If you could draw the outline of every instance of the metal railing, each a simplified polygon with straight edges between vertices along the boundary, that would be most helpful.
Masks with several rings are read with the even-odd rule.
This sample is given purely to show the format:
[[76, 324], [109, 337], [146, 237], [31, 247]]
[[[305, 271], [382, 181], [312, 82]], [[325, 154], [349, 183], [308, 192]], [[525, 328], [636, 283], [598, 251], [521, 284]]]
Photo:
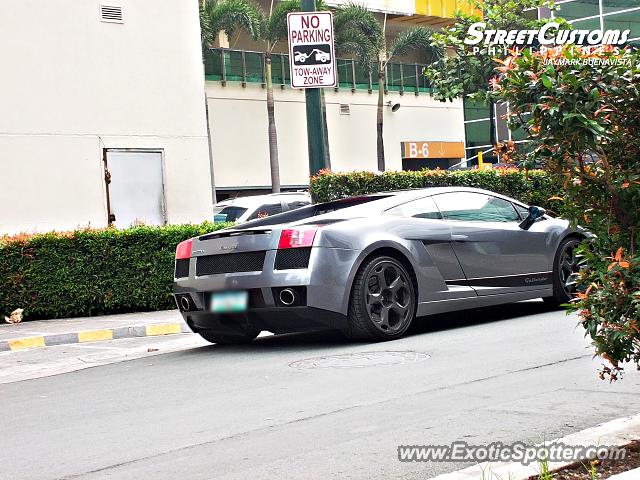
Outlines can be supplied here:
[[[212, 48], [206, 52], [204, 61], [205, 65], [205, 79], [212, 81], [220, 81], [224, 86], [228, 81], [241, 82], [244, 87], [249, 83], [259, 83], [265, 86], [265, 54], [261, 52], [216, 48]], [[385, 90], [403, 93], [409, 92], [417, 95], [422, 92], [431, 92], [431, 88], [423, 72], [426, 66], [419, 64], [387, 63], [386, 74]], [[377, 80], [377, 70], [367, 73], [360, 66], [357, 61], [350, 59], [336, 59], [336, 68], [338, 79], [338, 84], [336, 88], [349, 88], [354, 92], [358, 90], [366, 90], [370, 92], [378, 89]], [[283, 88], [290, 84], [289, 55], [285, 54], [273, 53], [271, 57], [272, 63], [272, 83]]]

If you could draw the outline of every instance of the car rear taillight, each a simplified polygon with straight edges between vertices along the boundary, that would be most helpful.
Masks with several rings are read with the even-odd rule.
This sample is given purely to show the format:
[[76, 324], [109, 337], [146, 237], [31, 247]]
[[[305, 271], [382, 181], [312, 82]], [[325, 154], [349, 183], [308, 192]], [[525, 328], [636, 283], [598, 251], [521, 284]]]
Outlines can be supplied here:
[[311, 247], [313, 243], [318, 226], [310, 226], [308, 227], [304, 227], [282, 230], [278, 245], [278, 249], [300, 248], [305, 247]]
[[178, 244], [176, 251], [176, 260], [183, 259], [188, 259], [191, 257], [192, 249], [192, 239], [189, 239]]

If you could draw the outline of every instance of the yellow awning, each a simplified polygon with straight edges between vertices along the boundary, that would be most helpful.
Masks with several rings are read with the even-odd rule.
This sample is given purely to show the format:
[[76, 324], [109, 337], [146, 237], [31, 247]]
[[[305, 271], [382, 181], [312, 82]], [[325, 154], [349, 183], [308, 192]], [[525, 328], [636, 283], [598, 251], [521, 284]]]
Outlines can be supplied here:
[[455, 12], [459, 10], [469, 14], [473, 12], [474, 9], [469, 1], [470, 0], [415, 0], [416, 10], [416, 15], [422, 15], [431, 17], [452, 18]]
[[398, 23], [406, 25], [423, 25], [438, 28], [453, 24], [453, 17], [456, 11], [461, 11], [465, 13], [470, 14], [474, 12], [479, 13], [472, 5], [469, 0], [415, 0], [415, 14], [411, 15], [403, 15], [395, 16], [390, 19], [393, 23]]

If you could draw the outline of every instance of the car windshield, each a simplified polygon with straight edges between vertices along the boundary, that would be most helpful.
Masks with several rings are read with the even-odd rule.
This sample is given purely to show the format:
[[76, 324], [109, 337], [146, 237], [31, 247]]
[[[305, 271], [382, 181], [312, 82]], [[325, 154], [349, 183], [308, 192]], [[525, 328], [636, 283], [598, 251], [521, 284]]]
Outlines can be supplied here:
[[214, 208], [214, 223], [234, 222], [238, 220], [247, 210], [247, 208], [236, 206], [227, 206], [225, 207], [218, 207]]

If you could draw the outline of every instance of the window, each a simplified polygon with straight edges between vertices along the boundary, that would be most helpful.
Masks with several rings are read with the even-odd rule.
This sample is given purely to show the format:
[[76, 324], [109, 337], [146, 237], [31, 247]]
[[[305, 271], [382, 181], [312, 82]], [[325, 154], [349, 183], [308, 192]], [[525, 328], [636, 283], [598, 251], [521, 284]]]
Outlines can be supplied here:
[[633, 38], [640, 37], [640, 10], [627, 11], [629, 12], [612, 14], [604, 17], [604, 25], [605, 29], [618, 29], [622, 31], [626, 30], [630, 30], [629, 38]]
[[599, 15], [600, 12], [599, 7], [599, 0], [573, 0], [568, 2], [556, 4], [558, 8], [556, 15], [569, 21]]
[[513, 204], [519, 214], [521, 219], [525, 219], [528, 216], [529, 212], [528, 208], [517, 204]]
[[464, 117], [465, 121], [468, 121], [484, 119], [489, 119], [490, 116], [488, 103], [486, 104], [480, 101], [475, 101], [465, 97], [463, 103], [464, 113]]
[[214, 223], [235, 222], [245, 213], [247, 209], [242, 207], [232, 206], [228, 206], [221, 209], [217, 208], [214, 211]]
[[282, 213], [282, 205], [279, 203], [275, 204], [267, 204], [263, 205], [256, 209], [252, 215], [247, 219], [250, 220], [269, 217], [277, 214]]
[[639, 6], [637, 0], [603, 0], [603, 7], [604, 13], [609, 13], [615, 11], [625, 10], [629, 10], [635, 8]]
[[518, 215], [511, 202], [495, 197], [478, 193], [470, 192], [456, 192], [452, 193], [442, 194], [433, 197], [444, 219], [448, 220], [471, 221], [494, 222], [512, 222], [520, 220]]
[[289, 210], [293, 210], [306, 206], [307, 206], [311, 203], [308, 201], [291, 201], [293, 202], [288, 202], [288, 208]]
[[490, 122], [488, 119], [466, 123], [465, 126], [465, 132], [467, 140], [467, 146], [469, 147], [473, 146], [490, 145]]
[[[588, 30], [596, 30], [600, 29], [600, 17], [595, 17], [588, 19], [583, 19], [575, 20], [571, 22], [573, 29]], [[584, 39], [583, 44], [587, 41]]]
[[430, 219], [440, 219], [442, 218], [438, 209], [431, 197], [427, 197], [412, 201], [411, 201], [388, 210], [384, 213], [397, 216]]

